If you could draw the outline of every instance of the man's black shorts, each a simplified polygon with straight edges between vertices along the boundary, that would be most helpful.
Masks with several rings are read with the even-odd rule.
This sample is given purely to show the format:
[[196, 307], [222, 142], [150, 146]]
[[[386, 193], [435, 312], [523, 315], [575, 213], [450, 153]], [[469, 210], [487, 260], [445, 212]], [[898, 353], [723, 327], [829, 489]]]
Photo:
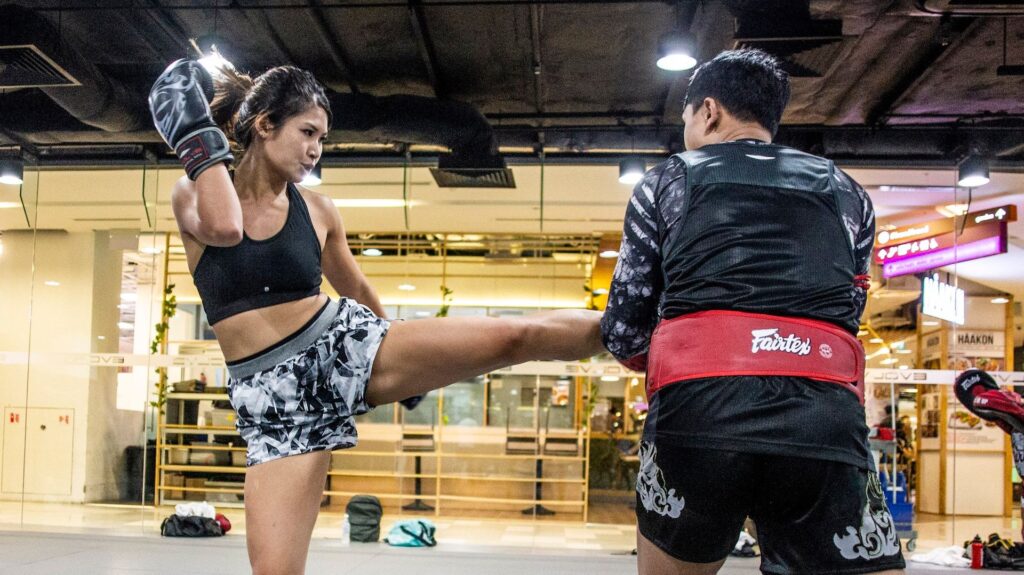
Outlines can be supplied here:
[[723, 560], [734, 546], [747, 516], [753, 518], [762, 554], [761, 572], [769, 574], [855, 574], [905, 568], [899, 541], [875, 472], [844, 463], [815, 459], [673, 446], [670, 437], [642, 443], [637, 488], [637, 525], [642, 536], [673, 557], [687, 562], [708, 563]]

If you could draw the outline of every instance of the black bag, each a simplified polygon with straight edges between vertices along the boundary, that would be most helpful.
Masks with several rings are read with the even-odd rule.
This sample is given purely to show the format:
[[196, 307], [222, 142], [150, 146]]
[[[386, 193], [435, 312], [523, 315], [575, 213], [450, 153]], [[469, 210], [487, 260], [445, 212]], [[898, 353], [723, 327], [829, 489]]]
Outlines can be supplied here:
[[221, 525], [214, 519], [196, 516], [183, 516], [175, 514], [164, 519], [161, 525], [161, 535], [169, 537], [207, 537], [220, 536], [224, 535]]
[[377, 542], [380, 537], [380, 526], [382, 511], [380, 501], [374, 495], [356, 495], [351, 498], [346, 507], [350, 526], [350, 542]]

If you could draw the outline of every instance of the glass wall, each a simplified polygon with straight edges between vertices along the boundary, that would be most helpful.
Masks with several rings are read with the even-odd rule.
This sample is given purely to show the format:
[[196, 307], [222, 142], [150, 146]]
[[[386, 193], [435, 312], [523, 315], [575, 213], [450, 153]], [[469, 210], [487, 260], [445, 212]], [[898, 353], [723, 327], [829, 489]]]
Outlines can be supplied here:
[[[245, 447], [235, 431], [222, 356], [196, 292], [169, 205], [169, 192], [178, 169], [36, 170], [29, 168], [22, 186], [0, 185], [0, 407], [0, 528], [155, 530], [174, 502], [207, 500], [241, 517]], [[1021, 386], [1021, 307], [1014, 297], [1024, 279], [1008, 261], [1016, 252], [894, 275], [885, 266], [937, 248], [920, 243], [933, 237], [956, 252], [991, 230], [1006, 241], [1006, 223], [979, 230], [987, 211], [1002, 205], [991, 197], [982, 206], [967, 208], [971, 217], [920, 216], [944, 225], [942, 234], [914, 240], [908, 229], [921, 228], [880, 209], [872, 287], [859, 335], [867, 358], [866, 412], [875, 467], [885, 474], [885, 492], [905, 536], [917, 531], [921, 545], [958, 544], [975, 534], [1018, 530], [1020, 479], [1014, 472], [1008, 435], [960, 405], [952, 393], [953, 378], [966, 367], [988, 370], [1005, 386]], [[627, 372], [605, 356], [591, 365], [548, 363], [502, 370], [432, 392], [413, 410], [386, 404], [358, 418], [360, 446], [333, 455], [324, 513], [340, 516], [352, 493], [378, 493], [389, 514], [543, 519], [628, 524], [634, 520], [629, 507], [639, 462], [637, 452], [647, 411], [644, 376]], [[349, 238], [360, 264], [380, 294], [390, 317], [419, 321], [442, 313], [454, 317], [510, 317], [583, 300], [592, 265], [555, 250], [533, 249], [534, 236], [474, 259], [440, 249], [442, 238], [407, 233], [404, 213], [342, 212], [359, 226]], [[401, 195], [401, 169], [361, 170], [358, 181], [373, 181], [381, 195]], [[893, 173], [853, 173], [885, 207], [884, 185]], [[964, 190], [948, 188], [933, 203], [941, 208], [967, 203]], [[435, 205], [411, 215], [445, 222], [444, 211]], [[480, 238], [464, 234], [457, 241], [465, 248]], [[929, 289], [942, 301], [922, 302]], [[926, 289], [925, 280], [952, 286]], [[384, 248], [382, 257], [368, 255], [375, 246]], [[584, 248], [593, 256], [598, 240]], [[418, 172], [409, 181], [430, 180]], [[455, 292], [446, 300], [441, 285]]]

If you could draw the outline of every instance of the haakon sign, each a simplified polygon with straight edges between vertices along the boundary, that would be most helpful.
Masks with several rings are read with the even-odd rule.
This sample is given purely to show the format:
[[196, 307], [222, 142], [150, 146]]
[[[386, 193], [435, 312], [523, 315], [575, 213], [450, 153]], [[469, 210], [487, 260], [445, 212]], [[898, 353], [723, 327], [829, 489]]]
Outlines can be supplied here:
[[961, 325], [965, 323], [965, 291], [940, 281], [936, 273], [930, 277], [925, 277], [922, 281], [922, 313]]
[[939, 220], [892, 230], [883, 230], [876, 235], [875, 261], [883, 265], [883, 277], [888, 278], [920, 272], [948, 265], [1007, 252], [1007, 222], [1016, 220], [1016, 206], [1008, 205], [992, 209], [969, 213], [962, 217]]

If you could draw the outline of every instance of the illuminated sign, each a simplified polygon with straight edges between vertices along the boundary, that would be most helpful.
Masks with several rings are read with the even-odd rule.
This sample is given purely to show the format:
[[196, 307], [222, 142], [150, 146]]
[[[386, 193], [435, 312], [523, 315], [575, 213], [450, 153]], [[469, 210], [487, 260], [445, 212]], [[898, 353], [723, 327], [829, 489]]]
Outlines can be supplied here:
[[1003, 224], [995, 220], [966, 228], [962, 234], [952, 232], [933, 237], [879, 247], [875, 251], [875, 262], [881, 264], [917, 255], [931, 252], [1001, 235]]
[[940, 281], [937, 274], [922, 279], [922, 313], [961, 325], [965, 322], [965, 291]]
[[984, 257], [1005, 253], [1007, 250], [1006, 233], [972, 242], [960, 244], [956, 246], [916, 255], [883, 264], [883, 278], [889, 278], [926, 271], [944, 266], [968, 261]]
[[1005, 205], [998, 207], [966, 214], [966, 221], [962, 223], [962, 218], [947, 218], [890, 230], [879, 231], [876, 235], [876, 246], [883, 246], [931, 237], [951, 232], [961, 227], [961, 222], [965, 228], [992, 222], [1004, 222], [1017, 221], [1016, 205]]

